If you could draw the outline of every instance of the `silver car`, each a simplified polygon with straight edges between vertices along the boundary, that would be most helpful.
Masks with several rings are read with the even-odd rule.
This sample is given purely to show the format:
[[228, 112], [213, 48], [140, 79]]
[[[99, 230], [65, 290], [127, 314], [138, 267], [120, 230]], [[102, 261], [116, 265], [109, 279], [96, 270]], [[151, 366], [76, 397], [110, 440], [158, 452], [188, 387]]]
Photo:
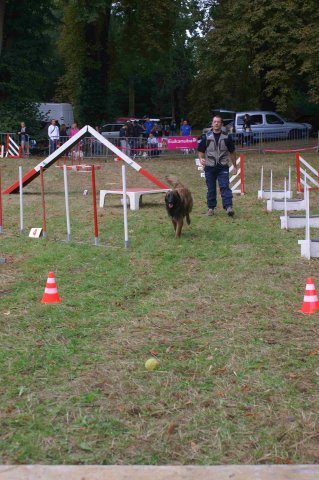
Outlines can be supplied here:
[[115, 124], [109, 124], [103, 125], [101, 133], [103, 136], [109, 139], [110, 138], [119, 138], [121, 129], [124, 125], [124, 123], [117, 123]]
[[235, 120], [233, 126], [233, 133], [238, 134], [243, 133], [244, 115], [248, 114], [250, 118], [251, 128], [253, 138], [259, 136], [266, 140], [269, 139], [287, 139], [306, 138], [312, 128], [310, 124], [293, 122], [288, 121], [275, 112], [269, 111], [247, 111], [243, 112], [237, 112], [235, 115]]
[[[224, 121], [224, 125], [226, 133], [232, 133], [235, 140], [239, 140], [249, 133], [243, 129], [244, 117], [247, 113], [250, 118], [251, 129], [250, 136], [255, 140], [261, 139], [268, 140], [307, 138], [312, 127], [310, 124], [306, 123], [290, 122], [275, 112], [271, 111], [250, 111], [234, 112], [222, 110], [220, 112], [227, 112], [228, 116], [228, 121]], [[233, 114], [233, 120], [230, 122], [230, 114]], [[203, 129], [203, 133], [207, 132], [208, 128]]]

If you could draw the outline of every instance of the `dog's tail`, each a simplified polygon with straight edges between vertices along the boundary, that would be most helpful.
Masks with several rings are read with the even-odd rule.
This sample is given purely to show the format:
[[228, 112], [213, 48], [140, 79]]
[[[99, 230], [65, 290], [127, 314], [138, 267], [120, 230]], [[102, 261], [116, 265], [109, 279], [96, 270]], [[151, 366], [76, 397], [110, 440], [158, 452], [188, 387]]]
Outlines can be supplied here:
[[186, 216], [186, 220], [188, 225], [190, 225], [191, 222], [189, 213], [187, 213]]
[[176, 176], [172, 175], [169, 175], [165, 177], [168, 184], [172, 186], [174, 189], [179, 188], [185, 188], [185, 187]]

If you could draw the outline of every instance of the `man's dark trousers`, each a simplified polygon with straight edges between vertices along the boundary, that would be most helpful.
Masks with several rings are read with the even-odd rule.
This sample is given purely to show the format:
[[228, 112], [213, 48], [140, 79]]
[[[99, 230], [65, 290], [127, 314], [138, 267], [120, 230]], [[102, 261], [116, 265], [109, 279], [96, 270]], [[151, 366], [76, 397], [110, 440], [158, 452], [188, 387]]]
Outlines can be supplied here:
[[231, 190], [229, 186], [229, 167], [227, 166], [217, 165], [213, 167], [207, 165], [204, 169], [207, 188], [207, 205], [209, 209], [213, 209], [217, 206], [216, 189], [216, 182], [218, 181], [219, 186], [221, 195], [223, 208], [226, 209], [232, 205], [232, 201], [233, 195]]

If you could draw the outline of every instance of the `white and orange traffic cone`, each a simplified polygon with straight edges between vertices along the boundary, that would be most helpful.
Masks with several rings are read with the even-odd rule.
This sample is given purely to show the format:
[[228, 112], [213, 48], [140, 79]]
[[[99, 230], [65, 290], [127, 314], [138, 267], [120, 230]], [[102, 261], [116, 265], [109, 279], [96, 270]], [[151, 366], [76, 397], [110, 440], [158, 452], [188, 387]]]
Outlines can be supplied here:
[[306, 284], [304, 297], [304, 301], [301, 309], [300, 312], [310, 314], [315, 313], [319, 308], [319, 303], [317, 295], [315, 286], [313, 281], [312, 278], [308, 278]]
[[48, 274], [48, 278], [46, 284], [45, 290], [42, 298], [41, 303], [47, 304], [54, 303], [59, 303], [61, 300], [57, 290], [57, 287], [53, 272], [49, 272]]

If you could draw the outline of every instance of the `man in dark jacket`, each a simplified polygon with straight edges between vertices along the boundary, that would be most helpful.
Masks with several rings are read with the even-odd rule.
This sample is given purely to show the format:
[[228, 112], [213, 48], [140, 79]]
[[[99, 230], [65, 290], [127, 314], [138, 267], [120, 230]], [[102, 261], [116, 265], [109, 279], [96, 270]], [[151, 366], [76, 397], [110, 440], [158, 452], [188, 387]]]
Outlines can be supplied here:
[[233, 140], [230, 136], [222, 132], [223, 119], [219, 116], [215, 116], [212, 120], [212, 129], [207, 134], [203, 136], [198, 146], [198, 153], [200, 161], [204, 169], [207, 188], [207, 196], [208, 216], [212, 216], [217, 205], [216, 190], [216, 183], [218, 180], [223, 206], [229, 216], [233, 216], [234, 212], [232, 202], [233, 195], [229, 185], [229, 157], [232, 162], [234, 168], [233, 173], [237, 174], [235, 147]]

